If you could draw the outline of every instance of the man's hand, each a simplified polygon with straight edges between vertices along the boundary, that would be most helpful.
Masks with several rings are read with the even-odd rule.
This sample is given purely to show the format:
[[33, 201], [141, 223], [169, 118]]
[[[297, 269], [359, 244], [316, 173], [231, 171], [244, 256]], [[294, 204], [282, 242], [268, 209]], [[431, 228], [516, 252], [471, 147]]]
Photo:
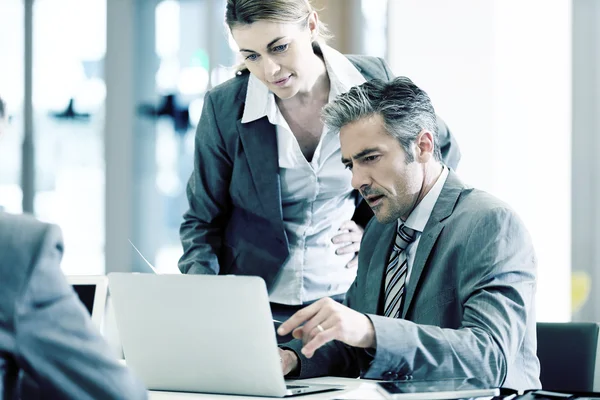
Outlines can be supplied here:
[[364, 229], [351, 220], [349, 221], [345, 221], [340, 227], [337, 235], [332, 238], [332, 243], [337, 244], [345, 244], [336, 250], [336, 255], [342, 255], [352, 253], [356, 254], [345, 267], [348, 268], [356, 268], [358, 265], [358, 253], [360, 249], [360, 245], [363, 235]]
[[296, 354], [292, 351], [279, 348], [279, 355], [280, 353], [282, 371], [284, 376], [288, 375], [292, 371], [296, 369], [298, 364], [298, 358]]
[[295, 338], [303, 341], [302, 353], [308, 358], [312, 357], [315, 351], [325, 344], [333, 340], [337, 340], [354, 347], [367, 348], [372, 348], [376, 346], [374, 328], [369, 318], [363, 314], [355, 311], [329, 298], [324, 298], [298, 311], [280, 326], [277, 331], [279, 335], [285, 335], [292, 331]]

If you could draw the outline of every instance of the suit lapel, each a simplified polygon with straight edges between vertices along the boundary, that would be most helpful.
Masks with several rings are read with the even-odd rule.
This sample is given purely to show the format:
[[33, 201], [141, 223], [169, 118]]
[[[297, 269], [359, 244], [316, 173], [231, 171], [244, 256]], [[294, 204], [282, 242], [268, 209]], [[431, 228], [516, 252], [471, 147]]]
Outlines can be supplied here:
[[267, 219], [274, 221], [280, 221], [283, 228], [280, 179], [279, 172], [277, 143], [275, 126], [269, 123], [268, 119], [265, 117], [249, 123], [242, 124], [238, 119], [237, 127], [247, 161], [250, 169], [251, 175], [257, 194], [259, 202]]
[[465, 186], [451, 169], [443, 188], [433, 209], [430, 217], [421, 235], [412, 268], [409, 282], [406, 288], [405, 296], [402, 314], [402, 318], [405, 318], [411, 306], [415, 293], [418, 288], [421, 277], [428, 259], [437, 240], [444, 227], [444, 220], [451, 215], [463, 189]]
[[[258, 199], [266, 217], [272, 221], [279, 221], [281, 229], [284, 229], [282, 212], [281, 191], [281, 186], [279, 172], [277, 138], [276, 129], [265, 117], [249, 123], [241, 123], [241, 116], [239, 116], [237, 127], [251, 173], [252, 179], [257, 192]], [[237, 96], [238, 100], [245, 104], [247, 91], [247, 82], [249, 78], [249, 72]], [[363, 69], [357, 63], [361, 60], [349, 59], [362, 75]]]
[[383, 229], [380, 236], [381, 239], [377, 241], [374, 251], [369, 264], [368, 276], [369, 278], [366, 283], [365, 306], [365, 313], [377, 314], [383, 283], [385, 279], [385, 270], [387, 266], [389, 256], [397, 225], [394, 223], [383, 225]]
[[443, 224], [437, 223], [429, 229], [425, 228], [425, 230], [421, 236], [413, 264], [409, 282], [405, 290], [406, 295], [403, 307], [402, 318], [405, 318], [407, 312], [410, 306], [418, 283], [426, 262], [437, 239], [443, 228]]

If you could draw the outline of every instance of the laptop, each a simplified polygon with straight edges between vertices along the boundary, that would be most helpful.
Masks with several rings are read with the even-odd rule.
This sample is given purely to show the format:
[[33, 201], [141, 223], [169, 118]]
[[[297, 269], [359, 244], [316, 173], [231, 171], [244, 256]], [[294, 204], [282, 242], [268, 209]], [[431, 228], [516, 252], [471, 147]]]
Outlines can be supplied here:
[[336, 385], [297, 384], [286, 386], [282, 373], [274, 326], [265, 283], [261, 278], [248, 276], [168, 275], [125, 273], [110, 273], [109, 286], [126, 364], [138, 374], [150, 390], [154, 390], [282, 397], [344, 388]]
[[103, 275], [99, 276], [89, 275], [91, 276], [77, 276], [71, 275], [66, 277], [68, 281], [91, 316], [92, 323], [96, 326], [99, 331], [103, 332], [107, 300], [108, 286], [108, 281], [107, 277]]

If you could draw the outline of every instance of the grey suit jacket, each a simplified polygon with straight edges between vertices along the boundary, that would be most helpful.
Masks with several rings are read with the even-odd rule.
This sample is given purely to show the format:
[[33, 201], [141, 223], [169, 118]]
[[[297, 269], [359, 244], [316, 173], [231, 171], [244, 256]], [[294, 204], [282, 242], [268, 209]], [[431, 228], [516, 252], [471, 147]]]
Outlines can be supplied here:
[[295, 341], [285, 344], [301, 357], [300, 377], [329, 375], [358, 376], [373, 379], [439, 379], [453, 377], [477, 377], [492, 385], [520, 389], [540, 388], [540, 368], [536, 353], [536, 328], [534, 300], [536, 288], [536, 260], [530, 237], [519, 217], [505, 204], [487, 193], [467, 187], [451, 171], [420, 239], [413, 264], [401, 318], [393, 319], [382, 316], [383, 283], [385, 268], [395, 233], [396, 224], [381, 225], [374, 217], [366, 229], [361, 246], [357, 277], [347, 295], [347, 306], [369, 316], [375, 328], [377, 345], [375, 350], [354, 349], [339, 342], [332, 342], [317, 351], [310, 360], [300, 354], [302, 343]]
[[111, 357], [111, 350], [93, 326], [87, 311], [63, 275], [59, 265], [63, 248], [59, 229], [54, 226], [41, 223], [30, 217], [0, 213], [0, 399], [14, 399], [19, 397], [19, 373], [24, 373], [38, 386], [41, 398], [64, 399], [147, 399], [146, 391], [142, 385], [130, 372]]
[[[269, 288], [289, 254], [288, 243], [283, 223], [276, 135], [276, 129], [266, 117], [250, 123], [241, 124], [249, 77], [247, 73], [236, 77], [206, 93], [202, 115], [196, 132], [194, 169], [187, 187], [189, 206], [180, 230], [184, 253], [179, 262], [180, 272], [195, 274], [225, 274], [254, 275], [263, 277]], [[393, 75], [382, 59], [364, 56], [347, 56], [368, 81], [375, 78], [389, 80]], [[441, 118], [439, 124], [440, 147], [446, 164], [455, 169], [460, 157], [459, 148]], [[364, 227], [373, 214], [365, 202], [359, 202], [357, 194], [357, 208], [354, 219]]]

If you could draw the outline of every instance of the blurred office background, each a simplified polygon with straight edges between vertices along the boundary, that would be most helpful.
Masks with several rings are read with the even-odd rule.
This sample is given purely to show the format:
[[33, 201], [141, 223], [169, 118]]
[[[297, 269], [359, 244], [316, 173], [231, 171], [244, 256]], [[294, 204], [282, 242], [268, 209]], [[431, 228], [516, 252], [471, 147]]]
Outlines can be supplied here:
[[[8, 131], [0, 140], [0, 206], [11, 212], [32, 212], [41, 219], [61, 225], [67, 245], [62, 269], [68, 274], [101, 274], [114, 271], [144, 271], [143, 260], [130, 248], [129, 238], [162, 273], [178, 273], [177, 260], [182, 252], [177, 231], [186, 207], [185, 185], [193, 166], [193, 139], [205, 91], [233, 76], [236, 54], [223, 25], [224, 0], [0, 0], [0, 91], [7, 100], [11, 121]], [[539, 258], [538, 321], [600, 320], [600, 212], [595, 204], [600, 204], [600, 80], [600, 1], [590, 0], [314, 0], [335, 37], [330, 43], [341, 52], [384, 56], [396, 74], [407, 76], [429, 93], [439, 114], [444, 118], [458, 139], [463, 157], [457, 172], [469, 183], [501, 197], [519, 212], [532, 234]]]

